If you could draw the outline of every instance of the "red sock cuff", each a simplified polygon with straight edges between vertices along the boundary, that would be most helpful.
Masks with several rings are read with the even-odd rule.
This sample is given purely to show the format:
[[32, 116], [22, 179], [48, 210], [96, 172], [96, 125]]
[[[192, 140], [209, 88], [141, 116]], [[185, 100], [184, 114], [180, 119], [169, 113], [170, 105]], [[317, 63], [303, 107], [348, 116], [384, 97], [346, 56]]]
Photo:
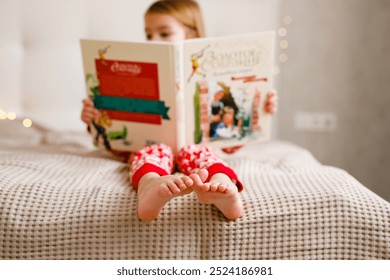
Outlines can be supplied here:
[[169, 175], [169, 173], [165, 170], [155, 165], [149, 163], [145, 163], [134, 173], [131, 182], [134, 188], [137, 189], [138, 187], [139, 180], [141, 179], [143, 175], [150, 172], [154, 172], [160, 175], [161, 176]]
[[241, 192], [244, 188], [243, 184], [239, 181], [237, 176], [235, 172], [232, 169], [221, 163], [216, 163], [212, 165], [207, 169], [209, 173], [208, 177], [206, 181], [207, 183], [213, 175], [217, 173], [223, 173], [227, 175], [236, 185], [238, 189], [239, 192]]

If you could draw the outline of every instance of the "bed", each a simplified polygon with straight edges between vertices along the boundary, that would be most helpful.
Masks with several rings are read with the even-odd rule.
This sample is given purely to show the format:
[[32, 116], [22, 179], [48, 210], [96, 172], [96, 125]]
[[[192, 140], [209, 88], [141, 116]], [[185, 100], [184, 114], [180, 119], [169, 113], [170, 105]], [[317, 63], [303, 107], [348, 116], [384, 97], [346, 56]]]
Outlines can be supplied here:
[[249, 259], [390, 259], [390, 204], [369, 190], [346, 172], [340, 169], [320, 164], [307, 150], [286, 142], [274, 141], [248, 145], [231, 156], [225, 156], [225, 160], [236, 170], [246, 187], [241, 194], [244, 205], [244, 216], [236, 221], [229, 221], [213, 206], [199, 204], [193, 194], [173, 199], [164, 209], [157, 220], [152, 222], [141, 222], [136, 215], [137, 196], [128, 179], [128, 165], [106, 152], [93, 148], [89, 134], [82, 132], [58, 132], [35, 124], [28, 129], [23, 127], [20, 120], [0, 120], [0, 259]]

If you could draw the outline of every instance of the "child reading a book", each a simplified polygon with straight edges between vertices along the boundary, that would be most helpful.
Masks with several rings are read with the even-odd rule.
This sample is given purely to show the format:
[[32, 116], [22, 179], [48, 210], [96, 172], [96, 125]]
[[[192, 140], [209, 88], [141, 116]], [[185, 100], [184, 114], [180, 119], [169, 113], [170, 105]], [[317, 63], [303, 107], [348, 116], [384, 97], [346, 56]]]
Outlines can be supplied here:
[[[234, 171], [208, 147], [194, 144], [184, 147], [174, 156], [171, 148], [163, 144], [156, 144], [145, 148], [129, 156], [130, 172], [130, 180], [138, 194], [138, 215], [141, 220], [150, 221], [155, 219], [168, 201], [175, 197], [185, 195], [195, 191], [199, 201], [206, 204], [214, 204], [223, 214], [228, 219], [238, 219], [242, 214], [242, 203], [238, 193], [243, 190], [243, 186]], [[153, 41], [161, 41], [176, 42], [191, 38], [204, 37], [203, 23], [199, 6], [194, 0], [161, 0], [153, 3], [145, 13], [145, 31], [147, 39]], [[84, 99], [81, 118], [88, 126], [99, 117], [99, 113], [90, 99]], [[272, 114], [276, 109], [276, 94], [272, 92], [267, 95], [265, 111]], [[174, 163], [185, 176], [173, 175]]]

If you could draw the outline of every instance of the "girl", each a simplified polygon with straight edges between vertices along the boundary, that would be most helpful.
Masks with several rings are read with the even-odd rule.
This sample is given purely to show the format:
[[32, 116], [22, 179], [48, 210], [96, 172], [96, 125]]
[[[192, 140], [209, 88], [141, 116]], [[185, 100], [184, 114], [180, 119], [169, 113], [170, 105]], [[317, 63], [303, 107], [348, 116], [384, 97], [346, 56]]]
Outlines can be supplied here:
[[[189, 145], [181, 149], [174, 158], [171, 148], [163, 144], [159, 144], [147, 147], [130, 156], [130, 179], [138, 195], [138, 215], [141, 220], [148, 221], [154, 220], [159, 214], [167, 202], [173, 198], [195, 191], [200, 202], [207, 204], [213, 204], [229, 219], [238, 219], [242, 214], [242, 203], [238, 194], [243, 188], [234, 171], [230, 168], [208, 147], [199, 145]], [[204, 37], [204, 28], [200, 8], [194, 0], [161, 0], [153, 3], [145, 13], [145, 32], [148, 40], [157, 41], [178, 42], [186, 39]], [[99, 118], [99, 112], [94, 108], [93, 101], [84, 98], [81, 119], [89, 126], [94, 119]], [[272, 92], [268, 94], [265, 111], [273, 114], [276, 109], [276, 94]], [[174, 167], [174, 162], [176, 162], [178, 169], [186, 175], [182, 177], [172, 174]]]

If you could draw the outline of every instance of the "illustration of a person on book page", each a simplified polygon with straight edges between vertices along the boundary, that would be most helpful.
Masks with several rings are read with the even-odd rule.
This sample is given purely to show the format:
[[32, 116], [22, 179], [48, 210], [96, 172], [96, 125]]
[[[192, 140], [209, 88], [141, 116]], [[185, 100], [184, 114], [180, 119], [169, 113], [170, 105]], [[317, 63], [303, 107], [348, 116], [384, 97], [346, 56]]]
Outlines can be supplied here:
[[229, 106], [225, 106], [227, 107], [224, 107], [223, 112], [221, 117], [222, 121], [216, 126], [215, 131], [215, 136], [218, 137], [230, 139], [231, 138], [240, 138], [241, 136], [241, 127], [237, 122], [237, 126], [235, 123], [235, 112], [233, 108]]

